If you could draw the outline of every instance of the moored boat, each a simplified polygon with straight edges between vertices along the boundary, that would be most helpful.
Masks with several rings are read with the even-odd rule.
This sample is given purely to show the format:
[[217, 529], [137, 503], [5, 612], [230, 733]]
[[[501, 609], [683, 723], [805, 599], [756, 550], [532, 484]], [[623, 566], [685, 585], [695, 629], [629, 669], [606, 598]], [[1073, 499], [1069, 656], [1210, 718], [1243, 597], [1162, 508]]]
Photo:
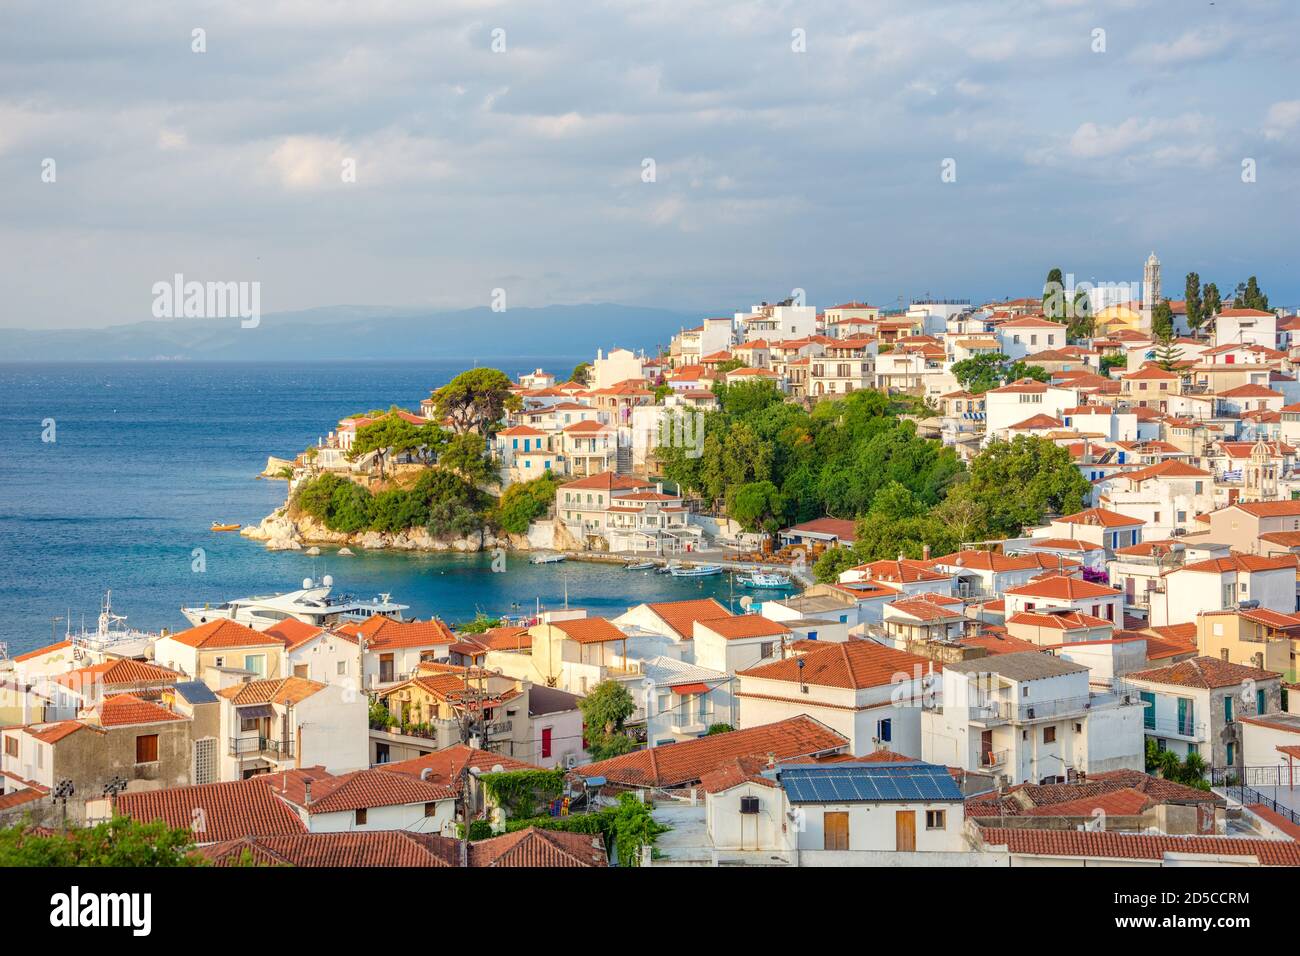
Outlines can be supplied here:
[[409, 606], [393, 602], [390, 594], [381, 594], [372, 600], [332, 595], [333, 579], [329, 574], [317, 581], [305, 578], [302, 589], [296, 591], [237, 599], [221, 603], [181, 608], [181, 613], [192, 625], [197, 626], [219, 619], [229, 619], [259, 630], [291, 617], [315, 626], [324, 626], [341, 622], [360, 622], [379, 614], [400, 619]]
[[656, 567], [655, 562], [651, 561], [642, 561], [640, 562], [633, 562], [625, 565], [623, 570], [635, 571], [652, 569]]
[[672, 568], [670, 574], [676, 577], [697, 577], [717, 575], [722, 573], [724, 569], [721, 565], [711, 564], [704, 565], [684, 566]]

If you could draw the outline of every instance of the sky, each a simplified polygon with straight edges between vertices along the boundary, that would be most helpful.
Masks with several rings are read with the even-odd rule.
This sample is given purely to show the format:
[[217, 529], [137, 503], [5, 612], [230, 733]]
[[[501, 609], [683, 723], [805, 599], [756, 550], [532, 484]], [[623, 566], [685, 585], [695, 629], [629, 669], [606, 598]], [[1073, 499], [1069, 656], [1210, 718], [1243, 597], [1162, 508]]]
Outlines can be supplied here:
[[509, 307], [612, 301], [722, 316], [802, 289], [813, 306], [860, 299], [884, 306], [927, 295], [982, 300], [1036, 294], [1052, 266], [1093, 282], [1137, 282], [1149, 251], [1163, 260], [1165, 292], [1179, 299], [1188, 270], [1226, 291], [1254, 273], [1276, 306], [1300, 303], [1293, 251], [1300, 185], [1300, 86], [1295, 47], [1300, 7], [1291, 0], [985, 0], [978, 2], [679, 0], [479, 2], [475, 0], [247, 0], [8, 1], [0, 19], [0, 327], [85, 328], [150, 319], [158, 281], [258, 282], [263, 313], [347, 304], [451, 309], [490, 304], [500, 288]]

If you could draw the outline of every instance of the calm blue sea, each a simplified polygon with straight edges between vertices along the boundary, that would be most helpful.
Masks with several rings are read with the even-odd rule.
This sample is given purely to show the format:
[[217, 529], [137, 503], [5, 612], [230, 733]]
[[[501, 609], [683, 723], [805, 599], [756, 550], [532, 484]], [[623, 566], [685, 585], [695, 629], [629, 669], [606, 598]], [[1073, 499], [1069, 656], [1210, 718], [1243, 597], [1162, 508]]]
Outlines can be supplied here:
[[[713, 595], [727, 602], [729, 583], [721, 577], [694, 581], [579, 562], [533, 567], [523, 558], [511, 559], [506, 573], [491, 573], [487, 556], [418, 555], [359, 552], [354, 558], [270, 551], [233, 533], [209, 533], [211, 521], [255, 523], [284, 501], [284, 482], [255, 480], [270, 454], [289, 458], [328, 432], [342, 416], [396, 403], [410, 408], [465, 367], [463, 362], [420, 361], [295, 364], [140, 363], [0, 365], [0, 638], [14, 655], [48, 642], [52, 629], [62, 635], [66, 615], [92, 625], [105, 589], [112, 588], [114, 609], [132, 625], [148, 629], [185, 627], [179, 606], [297, 588], [307, 575], [332, 573], [339, 591], [366, 597], [386, 590], [422, 617], [436, 615], [453, 622], [471, 619], [477, 611], [499, 613], [562, 604], [566, 585], [570, 604], [609, 614], [644, 600]], [[515, 360], [490, 362], [513, 376], [534, 368], [536, 363]], [[191, 571], [194, 548], [206, 551], [206, 572]], [[44, 420], [54, 419], [54, 442], [41, 441]], [[578, 359], [552, 370], [567, 375]]]

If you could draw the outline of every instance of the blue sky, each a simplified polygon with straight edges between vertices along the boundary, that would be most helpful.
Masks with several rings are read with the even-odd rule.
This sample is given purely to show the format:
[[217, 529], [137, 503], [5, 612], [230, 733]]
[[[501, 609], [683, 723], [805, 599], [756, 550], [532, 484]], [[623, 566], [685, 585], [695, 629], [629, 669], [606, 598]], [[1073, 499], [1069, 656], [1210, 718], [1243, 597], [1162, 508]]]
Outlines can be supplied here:
[[[1179, 295], [1188, 269], [1228, 289], [1253, 271], [1277, 305], [1300, 302], [1292, 239], [1300, 189], [1300, 91], [1294, 42], [1300, 19], [1295, 3], [1258, 0], [911, 2], [483, 2], [426, 0], [207, 2], [136, 0], [118, 10], [93, 1], [14, 2], [0, 12], [0, 325], [39, 328], [101, 325], [149, 319], [153, 283], [172, 278], [261, 282], [263, 312], [342, 304], [449, 307], [481, 305], [500, 287], [513, 307], [608, 300], [721, 315], [802, 287], [817, 306], [860, 297], [886, 306], [923, 293], [977, 299], [1036, 293], [1052, 265], [1096, 281], [1136, 281], [1152, 248], [1164, 263], [1166, 292]], [[206, 30], [206, 53], [191, 52], [193, 29]], [[1242, 160], [1255, 161], [1256, 182], [1242, 183]], [[941, 163], [955, 159], [956, 182], [942, 182]], [[57, 180], [42, 183], [43, 160], [54, 159]], [[793, 51], [792, 31], [804, 30], [807, 52]], [[655, 160], [655, 182], [643, 182], [643, 159]], [[355, 160], [356, 182], [343, 182], [344, 161]], [[493, 52], [493, 30], [504, 30], [505, 52]]]

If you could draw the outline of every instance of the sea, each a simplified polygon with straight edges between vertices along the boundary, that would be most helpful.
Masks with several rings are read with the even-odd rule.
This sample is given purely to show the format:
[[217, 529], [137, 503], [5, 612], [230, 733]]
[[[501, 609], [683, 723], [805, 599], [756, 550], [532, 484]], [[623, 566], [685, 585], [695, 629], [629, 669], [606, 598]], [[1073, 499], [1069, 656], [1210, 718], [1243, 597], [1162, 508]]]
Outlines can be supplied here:
[[[298, 589], [305, 578], [332, 575], [337, 593], [369, 598], [386, 592], [421, 618], [437, 616], [453, 624], [470, 620], [478, 613], [522, 615], [539, 608], [582, 607], [597, 615], [611, 616], [643, 601], [712, 596], [737, 609], [739, 598], [726, 577], [686, 579], [579, 561], [533, 566], [525, 555], [508, 555], [504, 572], [493, 572], [490, 556], [357, 551], [354, 556], [272, 551], [235, 533], [210, 533], [212, 522], [255, 524], [285, 501], [286, 483], [258, 478], [270, 455], [289, 459], [328, 434], [342, 417], [394, 404], [413, 409], [432, 391], [472, 364], [466, 360], [324, 362], [311, 364], [162, 362], [142, 363], [0, 364], [0, 644], [12, 656], [61, 638], [68, 627], [94, 626], [102, 601], [110, 590], [113, 612], [127, 616], [127, 626], [149, 630], [185, 628], [181, 607]], [[538, 367], [532, 359], [479, 359], [478, 364], [500, 368], [513, 377]], [[547, 363], [548, 370], [565, 377], [579, 360]]]

